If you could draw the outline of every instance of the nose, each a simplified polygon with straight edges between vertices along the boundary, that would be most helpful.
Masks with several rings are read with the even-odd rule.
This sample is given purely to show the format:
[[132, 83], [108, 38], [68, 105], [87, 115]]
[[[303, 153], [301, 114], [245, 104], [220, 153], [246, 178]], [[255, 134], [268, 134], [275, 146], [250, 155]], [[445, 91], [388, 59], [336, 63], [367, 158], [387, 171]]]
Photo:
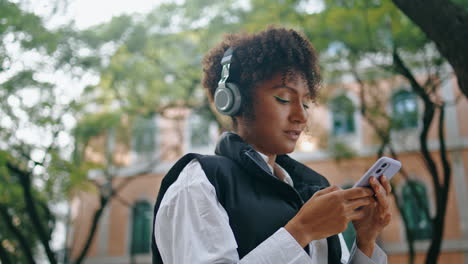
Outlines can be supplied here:
[[290, 121], [294, 123], [298, 123], [303, 124], [301, 123], [306, 123], [308, 118], [308, 112], [303, 105], [302, 102], [298, 102], [294, 104], [292, 104], [290, 115]]

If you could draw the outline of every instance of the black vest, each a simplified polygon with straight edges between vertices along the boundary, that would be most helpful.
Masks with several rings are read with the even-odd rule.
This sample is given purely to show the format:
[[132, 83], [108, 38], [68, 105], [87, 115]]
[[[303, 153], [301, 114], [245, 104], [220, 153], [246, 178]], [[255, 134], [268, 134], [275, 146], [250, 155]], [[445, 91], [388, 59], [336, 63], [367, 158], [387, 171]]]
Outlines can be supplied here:
[[[295, 216], [303, 204], [317, 191], [328, 186], [328, 181], [321, 175], [286, 155], [277, 156], [276, 162], [288, 172], [294, 183], [294, 188], [282, 181], [272, 174], [266, 163], [254, 149], [237, 135], [232, 133], [224, 133], [221, 138], [216, 148], [215, 155], [208, 156], [196, 154], [188, 154], [181, 158], [169, 171], [162, 181], [154, 210], [153, 227], [157, 212], [163, 196], [171, 184], [176, 181], [180, 173], [189, 162], [194, 159], [198, 160], [208, 179], [215, 188], [218, 200], [229, 216], [229, 223], [238, 245], [238, 252], [240, 259], [247, 254], [279, 229], [285, 226], [289, 220]], [[338, 235], [327, 238], [328, 248], [328, 263], [341, 263], [341, 249]], [[162, 262], [154, 237], [153, 229], [152, 242], [153, 264]], [[308, 252], [308, 246], [304, 249]]]

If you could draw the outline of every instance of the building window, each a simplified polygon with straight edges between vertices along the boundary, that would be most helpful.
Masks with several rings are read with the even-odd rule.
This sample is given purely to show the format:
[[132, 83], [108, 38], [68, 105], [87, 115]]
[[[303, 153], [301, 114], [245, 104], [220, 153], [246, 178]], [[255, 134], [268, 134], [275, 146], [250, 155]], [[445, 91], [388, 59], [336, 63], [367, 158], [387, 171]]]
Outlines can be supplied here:
[[154, 116], [148, 118], [140, 117], [136, 117], [133, 123], [132, 140], [132, 148], [135, 152], [140, 153], [145, 153], [154, 152], [156, 148], [156, 140], [157, 128]]
[[400, 91], [393, 95], [391, 102], [392, 104], [392, 117], [393, 127], [398, 130], [413, 128], [417, 128], [418, 113], [417, 100], [416, 96], [412, 93], [408, 91], [402, 90], [404, 91]]
[[190, 144], [191, 148], [203, 147], [208, 145], [212, 143], [212, 131], [213, 121], [209, 117], [204, 114], [198, 113], [192, 113], [189, 118], [188, 122], [190, 133]]
[[132, 210], [131, 249], [131, 255], [140, 254], [146, 254], [150, 252], [150, 240], [152, 231], [151, 226], [152, 212], [150, 203], [146, 201], [139, 201], [134, 204]]
[[330, 104], [332, 113], [333, 125], [333, 135], [339, 135], [350, 134], [355, 132], [355, 123], [354, 116], [355, 108], [353, 103], [348, 97], [344, 95], [339, 96], [332, 99]]
[[415, 240], [425, 240], [431, 238], [432, 230], [431, 220], [429, 215], [428, 198], [425, 185], [417, 181], [410, 180], [403, 186], [402, 193], [402, 207], [404, 213], [407, 220], [407, 224], [410, 232]]

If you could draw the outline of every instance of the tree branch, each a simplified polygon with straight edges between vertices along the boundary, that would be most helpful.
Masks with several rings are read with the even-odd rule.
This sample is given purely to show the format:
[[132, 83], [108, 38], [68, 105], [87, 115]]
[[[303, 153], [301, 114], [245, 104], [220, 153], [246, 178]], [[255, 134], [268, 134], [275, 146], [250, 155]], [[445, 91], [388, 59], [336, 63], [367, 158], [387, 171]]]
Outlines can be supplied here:
[[27, 212], [32, 222], [34, 227], [38, 234], [39, 239], [45, 250], [49, 261], [53, 264], [57, 263], [55, 256], [49, 245], [50, 237], [46, 231], [43, 225], [36, 208], [34, 200], [35, 200], [31, 192], [31, 184], [30, 179], [31, 173], [23, 170], [11, 163], [7, 161], [7, 168], [18, 176], [21, 185], [23, 190], [23, 196], [25, 200]]
[[[397, 155], [391, 144], [390, 135], [391, 125], [384, 128], [378, 125], [374, 118], [368, 114], [368, 104], [364, 92], [365, 88], [365, 84], [353, 67], [351, 71], [354, 77], [360, 86], [359, 93], [361, 104], [360, 110], [362, 115], [376, 133], [381, 142], [377, 153], [378, 157], [382, 156], [387, 146], [393, 158], [398, 159]], [[403, 220], [405, 228], [405, 234], [407, 239], [409, 251], [409, 263], [414, 263], [415, 256], [414, 243], [414, 236], [410, 230], [407, 217], [399, 200], [395, 192], [392, 192], [396, 203]], [[429, 209], [422, 200], [415, 187], [413, 184], [408, 184], [412, 195], [415, 199], [419, 207], [423, 209], [424, 214], [430, 219]], [[409, 176], [405, 169], [401, 168], [399, 172], [408, 183], [410, 181]], [[391, 118], [383, 112], [381, 114], [390, 123]]]
[[[443, 121], [445, 112], [443, 102], [439, 105], [440, 111], [439, 119], [437, 125], [439, 139], [441, 144], [439, 149], [442, 160], [442, 164], [444, 171], [444, 185], [440, 183], [438, 168], [428, 149], [428, 133], [435, 114], [437, 106], [430, 98], [423, 87], [420, 86], [397, 52], [396, 47], [393, 54], [395, 69], [403, 75], [411, 84], [413, 90], [422, 100], [424, 104], [423, 121], [423, 127], [419, 139], [421, 147], [421, 151], [428, 171], [431, 176], [436, 197], [436, 212], [435, 216], [432, 220], [433, 234], [433, 238], [426, 257], [426, 264], [437, 263], [437, 258], [440, 252], [444, 227], [444, 219], [447, 207], [448, 187], [450, 187], [445, 184], [450, 182], [450, 166], [446, 156], [447, 152], [445, 145], [444, 125]], [[436, 84], [427, 81], [427, 85], [431, 86]], [[432, 91], [436, 87], [429, 87]], [[433, 78], [431, 75], [427, 78]]]
[[[88, 236], [84, 245], [77, 259], [76, 258], [75, 264], [79, 264], [83, 262], [94, 238], [96, 231], [98, 227], [100, 218], [103, 212], [111, 199], [118, 195], [120, 191], [124, 188], [133, 180], [139, 177], [148, 173], [155, 166], [155, 162], [159, 160], [159, 157], [155, 159], [155, 161], [151, 162], [139, 173], [135, 175], [126, 178], [119, 184], [115, 187], [110, 189], [110, 191], [108, 194], [104, 194], [102, 190], [102, 186], [95, 182], [93, 182], [97, 187], [100, 192], [100, 206], [95, 212], [93, 216], [91, 227]], [[111, 179], [111, 182], [107, 182], [103, 184], [112, 183], [112, 176], [107, 179]]]
[[422, 99], [424, 104], [423, 121], [423, 128], [420, 134], [420, 143], [423, 157], [426, 164], [426, 167], [430, 174], [433, 182], [436, 193], [436, 199], [439, 199], [440, 191], [439, 193], [440, 183], [436, 165], [430, 154], [427, 143], [429, 129], [434, 118], [435, 106], [434, 104], [426, 93], [424, 88], [420, 86], [414, 76], [409, 69], [404, 63], [398, 53], [396, 47], [393, 53], [394, 63], [395, 69], [409, 81], [413, 91]]
[[447, 195], [450, 184], [451, 174], [451, 168], [450, 163], [447, 156], [447, 150], [446, 150], [444, 125], [445, 111], [445, 106], [443, 103], [439, 108], [440, 111], [439, 116], [439, 122], [438, 133], [440, 145], [440, 150], [439, 152], [442, 163], [444, 174], [444, 180], [443, 185], [444, 195]]
[[23, 250], [25, 256], [28, 261], [28, 262], [33, 264], [37, 262], [34, 261], [33, 255], [31, 251], [31, 247], [28, 243], [27, 239], [26, 239], [18, 228], [13, 224], [13, 220], [11, 216], [8, 212], [8, 210], [4, 205], [0, 204], [0, 216], [2, 217], [3, 221], [11, 232], [14, 234], [20, 245]]
[[395, 71], [400, 74], [407, 79], [411, 86], [413, 91], [425, 102], [431, 103], [429, 102], [431, 102], [430, 98], [423, 87], [420, 85], [414, 76], [409, 69], [405, 64], [398, 52], [397, 48], [395, 47], [393, 51], [393, 62]]
[[[392, 191], [394, 198], [395, 202], [402, 218], [403, 218], [403, 222], [405, 227], [405, 233], [408, 244], [409, 256], [409, 264], [413, 264], [414, 262], [415, 256], [414, 241], [414, 237], [410, 229], [409, 225], [409, 221], [406, 214], [402, 212], [404, 212], [404, 211], [403, 207], [399, 199], [396, 194]], [[394, 186], [392, 186], [392, 189], [394, 189]]]
[[452, 66], [458, 78], [458, 84], [461, 90], [468, 99], [468, 49], [465, 47], [468, 47], [468, 12], [463, 8], [455, 4], [451, 1], [441, 0], [393, 0], [394, 4], [410, 18], [415, 24], [419, 26], [422, 30], [430, 39], [434, 41], [439, 51], [449, 62]]
[[91, 225], [91, 229], [85, 242], [84, 246], [75, 262], [75, 264], [81, 264], [84, 259], [85, 258], [90, 246], [93, 239], [94, 239], [95, 233], [97, 229], [99, 224], [99, 220], [109, 200], [102, 196], [100, 196], [100, 206], [94, 213]]
[[[11, 263], [7, 250], [3, 247], [2, 243], [0, 243], [0, 262], [4, 264], [9, 264]], [[0, 237], [0, 241], [2, 241], [3, 240], [1, 236]]]
[[[33, 264], [35, 263], [31, 249], [30, 245], [28, 244], [27, 240], [20, 231], [13, 223], [13, 220], [11, 216], [8, 212], [7, 208], [0, 204], [0, 215], [10, 231], [12, 232], [17, 239], [28, 261]], [[3, 260], [2, 258], [2, 262], [3, 264]], [[7, 254], [6, 257], [8, 257]], [[0, 245], [1, 247], [1, 242]]]

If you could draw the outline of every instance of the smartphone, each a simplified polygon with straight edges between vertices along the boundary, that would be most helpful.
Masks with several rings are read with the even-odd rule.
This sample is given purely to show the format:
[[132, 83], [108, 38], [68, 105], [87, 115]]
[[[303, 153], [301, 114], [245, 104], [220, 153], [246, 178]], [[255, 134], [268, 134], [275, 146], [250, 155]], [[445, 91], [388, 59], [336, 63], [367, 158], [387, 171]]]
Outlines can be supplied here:
[[382, 157], [376, 161], [372, 166], [361, 178], [353, 187], [366, 187], [370, 186], [369, 179], [373, 176], [378, 179], [381, 175], [385, 175], [388, 180], [389, 180], [399, 171], [401, 167], [401, 163], [399, 161], [392, 159], [388, 157]]

